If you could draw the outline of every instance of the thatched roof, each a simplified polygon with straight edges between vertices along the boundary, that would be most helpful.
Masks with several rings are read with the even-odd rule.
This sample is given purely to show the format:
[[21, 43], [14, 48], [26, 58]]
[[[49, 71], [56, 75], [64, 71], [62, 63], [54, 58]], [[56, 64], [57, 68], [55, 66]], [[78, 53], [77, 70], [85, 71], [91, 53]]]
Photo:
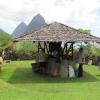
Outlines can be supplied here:
[[25, 35], [15, 39], [18, 40], [24, 40], [39, 41], [54, 41], [59, 42], [57, 41], [72, 42], [86, 42], [91, 41], [96, 42], [100, 42], [100, 38], [90, 35], [89, 35], [85, 33], [83, 33], [75, 29], [60, 23], [55, 22], [53, 23], [46, 25], [48, 26], [43, 27], [36, 31]]

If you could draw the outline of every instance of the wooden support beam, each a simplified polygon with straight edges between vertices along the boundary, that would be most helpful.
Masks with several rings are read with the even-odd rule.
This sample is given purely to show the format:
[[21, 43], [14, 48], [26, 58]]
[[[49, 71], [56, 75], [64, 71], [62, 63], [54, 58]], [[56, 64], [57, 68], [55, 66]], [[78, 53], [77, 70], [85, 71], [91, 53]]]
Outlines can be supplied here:
[[46, 46], [45, 48], [46, 42], [44, 42], [44, 52], [46, 52]]
[[68, 55], [71, 50], [72, 46], [72, 43], [68, 49], [67, 48], [66, 54]]
[[62, 51], [63, 56], [66, 51], [67, 53], [67, 50], [68, 44], [66, 42]]
[[68, 44], [66, 42], [66, 53], [68, 49]]
[[44, 48], [46, 51], [48, 55], [49, 53], [49, 51], [48, 46], [46, 42], [44, 42]]
[[73, 47], [74, 43], [72, 43], [72, 58], [73, 60], [74, 48]]
[[39, 41], [38, 43], [38, 53], [39, 51]]
[[38, 51], [39, 53], [40, 49], [43, 49], [40, 42], [38, 42]]

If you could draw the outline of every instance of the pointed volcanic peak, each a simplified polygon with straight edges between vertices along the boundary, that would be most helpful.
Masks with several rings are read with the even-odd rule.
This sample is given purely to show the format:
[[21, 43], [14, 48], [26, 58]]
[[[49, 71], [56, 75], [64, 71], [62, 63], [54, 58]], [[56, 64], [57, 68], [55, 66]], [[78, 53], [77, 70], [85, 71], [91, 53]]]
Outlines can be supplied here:
[[26, 33], [27, 25], [23, 22], [19, 24], [16, 28], [12, 34], [14, 37], [18, 37]]
[[27, 33], [35, 31], [44, 26], [48, 24], [46, 23], [44, 18], [39, 14], [37, 14], [32, 20], [29, 24], [26, 31]]

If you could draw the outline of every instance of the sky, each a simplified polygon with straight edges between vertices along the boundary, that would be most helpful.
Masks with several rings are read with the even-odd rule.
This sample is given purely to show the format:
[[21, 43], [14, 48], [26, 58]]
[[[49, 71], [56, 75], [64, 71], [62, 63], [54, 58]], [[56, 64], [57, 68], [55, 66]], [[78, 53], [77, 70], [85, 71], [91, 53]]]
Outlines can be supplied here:
[[0, 28], [11, 34], [13, 31], [17, 26], [19, 24], [22, 22], [25, 22], [26, 24], [30, 24], [29, 23], [36, 14], [40, 14], [43, 16], [47, 23], [55, 22], [56, 21], [78, 29], [78, 28], [89, 29], [91, 30], [93, 35], [100, 37], [100, 0], [0, 0]]

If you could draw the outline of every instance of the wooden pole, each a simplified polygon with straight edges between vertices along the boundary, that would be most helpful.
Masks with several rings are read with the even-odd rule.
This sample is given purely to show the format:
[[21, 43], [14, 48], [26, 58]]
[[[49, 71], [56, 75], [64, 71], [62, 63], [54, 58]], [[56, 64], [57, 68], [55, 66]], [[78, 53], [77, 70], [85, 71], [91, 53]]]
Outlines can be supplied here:
[[46, 49], [46, 42], [42, 42], [44, 43], [44, 47], [43, 47], [45, 54], [47, 50]]
[[73, 60], [74, 51], [74, 47], [73, 49], [74, 43], [72, 43], [72, 58]]
[[44, 42], [44, 47], [48, 54], [49, 54], [48, 46], [46, 42]]
[[38, 42], [38, 51], [39, 53], [40, 49], [43, 49], [40, 42]]
[[66, 55], [68, 56], [71, 51], [71, 55], [73, 59], [73, 44], [75, 43], [72, 42], [69, 47], [68, 49], [68, 43], [66, 43], [65, 47], [66, 45]]
[[39, 41], [38, 43], [38, 54], [39, 52]]
[[66, 54], [67, 50], [67, 44], [66, 42], [62, 51], [62, 55], [64, 55], [65, 52]]
[[67, 53], [68, 47], [68, 43], [64, 44], [66, 45], [66, 55]]

